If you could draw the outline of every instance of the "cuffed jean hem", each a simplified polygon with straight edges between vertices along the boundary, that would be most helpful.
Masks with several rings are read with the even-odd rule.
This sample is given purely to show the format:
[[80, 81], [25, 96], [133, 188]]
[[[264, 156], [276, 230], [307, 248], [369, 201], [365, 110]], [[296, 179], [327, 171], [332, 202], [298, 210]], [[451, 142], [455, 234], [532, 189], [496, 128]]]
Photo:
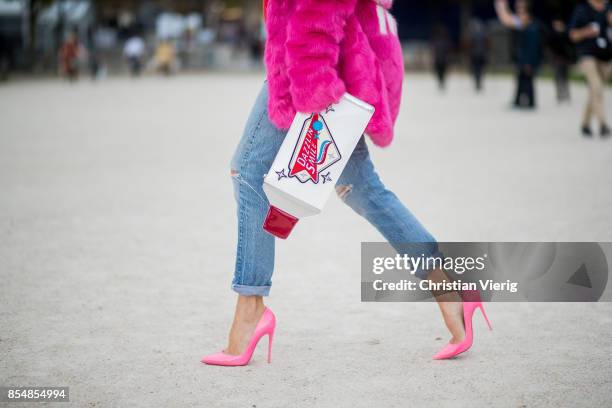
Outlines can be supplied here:
[[[427, 275], [435, 269], [427, 269], [420, 267], [415, 272], [415, 276], [422, 280], [423, 280], [427, 279]], [[443, 265], [444, 263], [444, 256], [442, 252], [438, 250], [427, 257], [429, 259], [441, 260], [440, 264]]]
[[246, 285], [232, 284], [232, 289], [239, 294], [245, 296], [268, 296], [271, 288], [271, 286], [250, 286]]

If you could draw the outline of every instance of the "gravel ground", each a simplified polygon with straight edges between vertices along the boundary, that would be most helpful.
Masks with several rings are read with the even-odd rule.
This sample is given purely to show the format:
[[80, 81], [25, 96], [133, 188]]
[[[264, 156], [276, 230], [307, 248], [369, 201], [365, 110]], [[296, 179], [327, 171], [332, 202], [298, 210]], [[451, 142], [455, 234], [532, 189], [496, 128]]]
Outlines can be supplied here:
[[[231, 369], [201, 365], [199, 356], [223, 347], [235, 298], [229, 287], [234, 263], [236, 221], [228, 163], [262, 79], [261, 75], [207, 75], [168, 78], [111, 79], [98, 83], [83, 81], [75, 85], [46, 80], [0, 85], [0, 385], [70, 386], [72, 407], [196, 406], [201, 407], [481, 407], [591, 407], [612, 405], [612, 304], [488, 304], [494, 332], [488, 332], [482, 319], [476, 319], [476, 343], [471, 351], [454, 361], [431, 361], [431, 357], [447, 340], [435, 304], [360, 303], [359, 243], [382, 240], [378, 233], [333, 197], [323, 215], [302, 221], [290, 239], [277, 245], [277, 270], [269, 304], [279, 318], [272, 365], [266, 363], [262, 346], [249, 367]], [[467, 77], [453, 76], [446, 94], [440, 94], [429, 76], [409, 75], [395, 144], [389, 149], [371, 149], [381, 177], [441, 241], [612, 241], [612, 141], [583, 140], [577, 132], [586, 88], [574, 85], [572, 105], [556, 106], [551, 83], [544, 81], [538, 87], [538, 113], [516, 112], [507, 107], [514, 87], [509, 78], [490, 78], [484, 95], [474, 95]], [[307, 242], [316, 257], [296, 259], [293, 254]], [[612, 107], [612, 92], [608, 89], [605, 96]]]

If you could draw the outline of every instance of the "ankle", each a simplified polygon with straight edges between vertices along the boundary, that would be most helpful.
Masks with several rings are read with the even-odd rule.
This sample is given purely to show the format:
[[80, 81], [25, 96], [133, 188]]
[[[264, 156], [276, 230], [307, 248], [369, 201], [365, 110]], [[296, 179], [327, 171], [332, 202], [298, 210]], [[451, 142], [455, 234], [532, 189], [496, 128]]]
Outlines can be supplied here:
[[439, 304], [452, 303], [456, 303], [460, 304], [462, 303], [462, 299], [458, 291], [452, 291], [451, 292], [439, 293], [435, 293], [434, 296], [436, 300]]
[[265, 310], [265, 306], [263, 302], [263, 298], [259, 296], [244, 296], [240, 295], [237, 302], [236, 309], [236, 318], [242, 321], [247, 321], [245, 322], [254, 321], [258, 321]]

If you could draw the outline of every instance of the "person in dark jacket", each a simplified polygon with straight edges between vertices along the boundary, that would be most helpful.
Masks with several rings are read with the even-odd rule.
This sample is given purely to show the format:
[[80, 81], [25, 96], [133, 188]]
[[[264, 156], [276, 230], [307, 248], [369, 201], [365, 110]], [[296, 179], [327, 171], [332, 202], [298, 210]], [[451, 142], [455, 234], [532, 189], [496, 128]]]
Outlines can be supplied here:
[[468, 42], [471, 69], [474, 80], [475, 87], [477, 92], [481, 91], [483, 87], [483, 81], [484, 71], [487, 61], [487, 56], [489, 48], [489, 44], [486, 27], [480, 19], [475, 18], [470, 22]]
[[517, 0], [516, 5], [516, 15], [510, 11], [507, 0], [496, 0], [495, 7], [499, 18], [502, 24], [516, 31], [516, 53], [517, 77], [517, 89], [514, 106], [518, 108], [523, 108], [534, 109], [536, 105], [535, 91], [534, 82], [541, 59], [541, 37], [539, 24], [532, 16], [530, 8], [530, 3], [526, 0]]
[[555, 19], [552, 23], [552, 28], [548, 40], [548, 46], [552, 55], [552, 64], [554, 71], [556, 89], [557, 101], [561, 103], [570, 101], [569, 78], [570, 67], [575, 60], [575, 54], [574, 47], [569, 37], [565, 23], [560, 19]]
[[434, 62], [434, 69], [438, 82], [439, 89], [444, 90], [446, 86], [446, 78], [448, 70], [450, 55], [452, 46], [449, 34], [447, 28], [440, 24], [434, 30], [431, 44]]
[[612, 6], [606, 0], [590, 0], [576, 7], [570, 25], [570, 38], [576, 45], [579, 58], [579, 66], [587, 81], [589, 88], [589, 94], [582, 122], [582, 134], [587, 137], [593, 136], [590, 128], [592, 116], [596, 117], [600, 125], [600, 133], [602, 137], [609, 137], [611, 132], [605, 118], [604, 97], [604, 89], [607, 79], [612, 71], [612, 12]]

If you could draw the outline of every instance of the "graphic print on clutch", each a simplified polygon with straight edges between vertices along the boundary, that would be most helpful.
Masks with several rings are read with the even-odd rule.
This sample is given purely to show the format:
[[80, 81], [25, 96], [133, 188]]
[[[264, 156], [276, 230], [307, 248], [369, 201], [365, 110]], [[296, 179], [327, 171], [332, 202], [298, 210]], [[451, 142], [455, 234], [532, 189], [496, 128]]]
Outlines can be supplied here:
[[325, 121], [323, 115], [319, 113], [315, 113], [305, 120], [297, 142], [290, 160], [289, 167], [289, 178], [293, 177], [297, 178], [300, 182], [305, 183], [311, 180], [316, 185], [319, 181], [319, 177], [323, 178], [323, 183], [330, 181], [329, 172], [326, 174], [320, 174], [334, 164], [341, 160], [341, 154]]

